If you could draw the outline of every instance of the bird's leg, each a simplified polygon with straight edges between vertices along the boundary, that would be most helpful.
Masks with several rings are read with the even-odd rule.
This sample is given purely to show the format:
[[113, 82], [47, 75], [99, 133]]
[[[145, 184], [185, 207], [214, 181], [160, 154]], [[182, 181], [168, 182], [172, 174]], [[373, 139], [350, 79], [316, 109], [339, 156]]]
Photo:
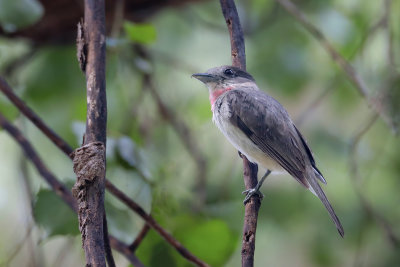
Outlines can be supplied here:
[[267, 177], [271, 172], [270, 170], [267, 170], [265, 174], [263, 176], [258, 182], [256, 186], [254, 188], [243, 191], [242, 194], [246, 194], [246, 196], [243, 202], [245, 204], [248, 202], [253, 195], [258, 195], [261, 200], [262, 200], [264, 196], [259, 190], [263, 183]]

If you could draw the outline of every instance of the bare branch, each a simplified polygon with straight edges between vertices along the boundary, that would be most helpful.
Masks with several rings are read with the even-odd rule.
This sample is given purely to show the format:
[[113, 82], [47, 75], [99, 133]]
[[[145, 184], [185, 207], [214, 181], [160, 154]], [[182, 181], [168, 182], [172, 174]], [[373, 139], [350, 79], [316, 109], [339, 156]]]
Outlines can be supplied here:
[[[239, 18], [234, 1], [235, 0], [220, 0], [222, 11], [230, 34], [232, 65], [246, 70], [245, 46], [242, 28], [241, 27]], [[242, 244], [242, 266], [248, 267], [254, 265], [254, 259], [255, 241], [258, 213], [261, 204], [261, 200], [258, 197], [254, 196], [245, 204], [245, 209]], [[252, 163], [242, 154], [243, 164], [243, 175], [245, 187], [247, 189], [253, 189], [257, 184], [257, 178], [258, 166]]]
[[104, 190], [106, 166], [105, 154], [107, 115], [107, 106], [105, 86], [105, 5], [104, 0], [85, 0], [84, 17], [84, 26], [78, 23], [78, 30], [77, 45], [78, 57], [81, 69], [85, 71], [86, 77], [87, 99], [87, 108], [86, 129], [84, 137], [83, 146], [72, 153], [74, 167], [74, 171], [77, 176], [77, 180], [73, 188], [74, 197], [78, 200], [78, 209], [79, 227], [86, 259], [86, 266], [106, 267], [105, 257], [111, 266], [115, 266], [109, 245], [104, 243], [109, 243], [108, 234], [104, 224], [106, 217], [104, 206]]
[[[245, 207], [244, 224], [243, 229], [242, 248], [241, 252], [242, 258], [242, 266], [247, 267], [254, 266], [254, 260], [255, 242], [257, 225], [258, 215], [259, 209], [261, 205], [261, 198], [252, 196], [249, 202], [246, 203]], [[257, 164], [252, 164], [243, 154], [243, 164], [244, 168], [243, 171], [244, 181], [246, 190], [254, 188], [257, 184], [257, 178], [258, 168]]]
[[129, 246], [128, 246], [116, 238], [110, 235], [109, 237], [111, 246], [115, 249], [117, 250], [127, 258], [133, 266], [138, 267], [145, 267], [143, 263], [141, 262], [140, 261], [130, 249]]
[[72, 210], [77, 211], [77, 208], [75, 200], [72, 196], [69, 189], [59, 182], [56, 178], [48, 169], [44, 164], [35, 151], [31, 145], [17, 128], [10, 123], [1, 113], [0, 115], [0, 123], [1, 127], [5, 130], [19, 143], [28, 159], [32, 161], [37, 170], [46, 181], [52, 188], [56, 194], [62, 198], [68, 205]]
[[0, 89], [4, 94], [19, 110], [23, 114], [39, 129], [60, 149], [69, 156], [73, 151], [72, 147], [67, 144], [66, 142], [44, 123], [36, 113], [31, 109], [15, 94], [11, 88], [4, 79], [0, 77]]
[[129, 247], [129, 249], [132, 251], [130, 252], [134, 252], [143, 240], [147, 234], [150, 229], [150, 226], [147, 224], [145, 224], [142, 229], [139, 233], [134, 241]]
[[242, 29], [237, 11], [236, 6], [233, 0], [220, 0], [221, 8], [229, 31], [231, 43], [231, 49], [232, 65], [240, 68], [246, 71], [246, 66], [245, 45], [244, 38]]
[[84, 38], [88, 48], [87, 55], [86, 77], [87, 95], [87, 122], [84, 144], [88, 144], [91, 142], [101, 142], [106, 144], [107, 107], [105, 84], [105, 44], [106, 40], [105, 29], [105, 21], [104, 0], [100, 0], [96, 1], [92, 0], [85, 0]]

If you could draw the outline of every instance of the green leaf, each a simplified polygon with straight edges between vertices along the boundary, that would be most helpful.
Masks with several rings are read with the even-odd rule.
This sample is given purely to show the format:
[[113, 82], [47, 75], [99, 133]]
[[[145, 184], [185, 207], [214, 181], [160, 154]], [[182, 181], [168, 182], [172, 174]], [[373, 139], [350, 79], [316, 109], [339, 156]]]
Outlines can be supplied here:
[[117, 139], [110, 137], [107, 140], [108, 144], [107, 151], [107, 157], [110, 163], [116, 163], [124, 168], [128, 170], [134, 170], [143, 178], [147, 180], [151, 179], [151, 174], [148, 167], [147, 158], [145, 153], [131, 138], [126, 136], [123, 136]]
[[[6, 117], [8, 119], [12, 121], [16, 118], [19, 113], [18, 111], [13, 104], [10, 103], [8, 99], [5, 99], [5, 96], [1, 95], [0, 96], [0, 113]], [[2, 129], [1, 127], [0, 130]]]
[[124, 29], [127, 35], [128, 39], [134, 42], [142, 44], [148, 44], [153, 43], [156, 39], [156, 30], [154, 26], [150, 24], [139, 24], [126, 21], [124, 24]]
[[147, 235], [142, 242], [138, 248], [136, 253], [145, 266], [159, 267], [166, 266], [172, 266], [176, 267], [183, 266], [188, 262], [181, 257], [171, 245], [170, 245], [154, 231], [149, 231]]
[[79, 234], [78, 219], [76, 214], [52, 191], [48, 189], [41, 189], [37, 196], [37, 201], [35, 202], [33, 211], [35, 222], [42, 227], [47, 231], [49, 236], [62, 235], [75, 235]]
[[237, 235], [230, 230], [226, 222], [219, 219], [206, 220], [197, 218], [195, 220], [191, 215], [191, 218], [184, 218], [181, 225], [175, 233], [177, 239], [190, 251], [195, 255], [212, 266], [222, 266], [230, 257], [237, 245]]

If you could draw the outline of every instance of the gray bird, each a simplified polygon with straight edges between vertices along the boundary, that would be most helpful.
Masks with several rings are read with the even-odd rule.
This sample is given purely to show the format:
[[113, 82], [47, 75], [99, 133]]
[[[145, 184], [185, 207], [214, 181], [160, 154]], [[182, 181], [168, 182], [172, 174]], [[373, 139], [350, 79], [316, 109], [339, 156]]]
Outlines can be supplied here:
[[259, 188], [271, 171], [286, 171], [302, 185], [309, 190], [320, 199], [329, 213], [340, 235], [344, 236], [344, 230], [335, 212], [318, 182], [326, 184], [326, 180], [316, 166], [312, 153], [300, 131], [295, 126], [284, 107], [276, 100], [259, 89], [251, 75], [241, 69], [231, 66], [221, 66], [209, 70], [205, 73], [199, 73], [191, 75], [203, 82], [208, 88], [213, 120], [220, 130], [236, 149], [246, 156], [248, 160], [264, 168], [266, 172], [254, 189], [244, 191], [247, 195], [244, 202], [248, 201], [252, 195], [257, 194], [262, 197]]

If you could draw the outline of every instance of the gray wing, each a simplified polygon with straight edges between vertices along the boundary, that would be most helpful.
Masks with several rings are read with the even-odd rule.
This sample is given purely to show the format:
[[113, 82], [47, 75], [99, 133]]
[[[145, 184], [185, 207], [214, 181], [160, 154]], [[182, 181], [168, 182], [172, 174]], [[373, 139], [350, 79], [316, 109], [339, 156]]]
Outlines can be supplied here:
[[292, 122], [288, 114], [281, 104], [271, 97], [259, 90], [232, 90], [224, 95], [224, 101], [227, 101], [230, 108], [230, 122], [242, 131], [265, 153], [277, 162], [290, 174], [299, 182], [307, 188], [309, 187], [306, 177], [306, 164], [315, 164], [310, 150]]

